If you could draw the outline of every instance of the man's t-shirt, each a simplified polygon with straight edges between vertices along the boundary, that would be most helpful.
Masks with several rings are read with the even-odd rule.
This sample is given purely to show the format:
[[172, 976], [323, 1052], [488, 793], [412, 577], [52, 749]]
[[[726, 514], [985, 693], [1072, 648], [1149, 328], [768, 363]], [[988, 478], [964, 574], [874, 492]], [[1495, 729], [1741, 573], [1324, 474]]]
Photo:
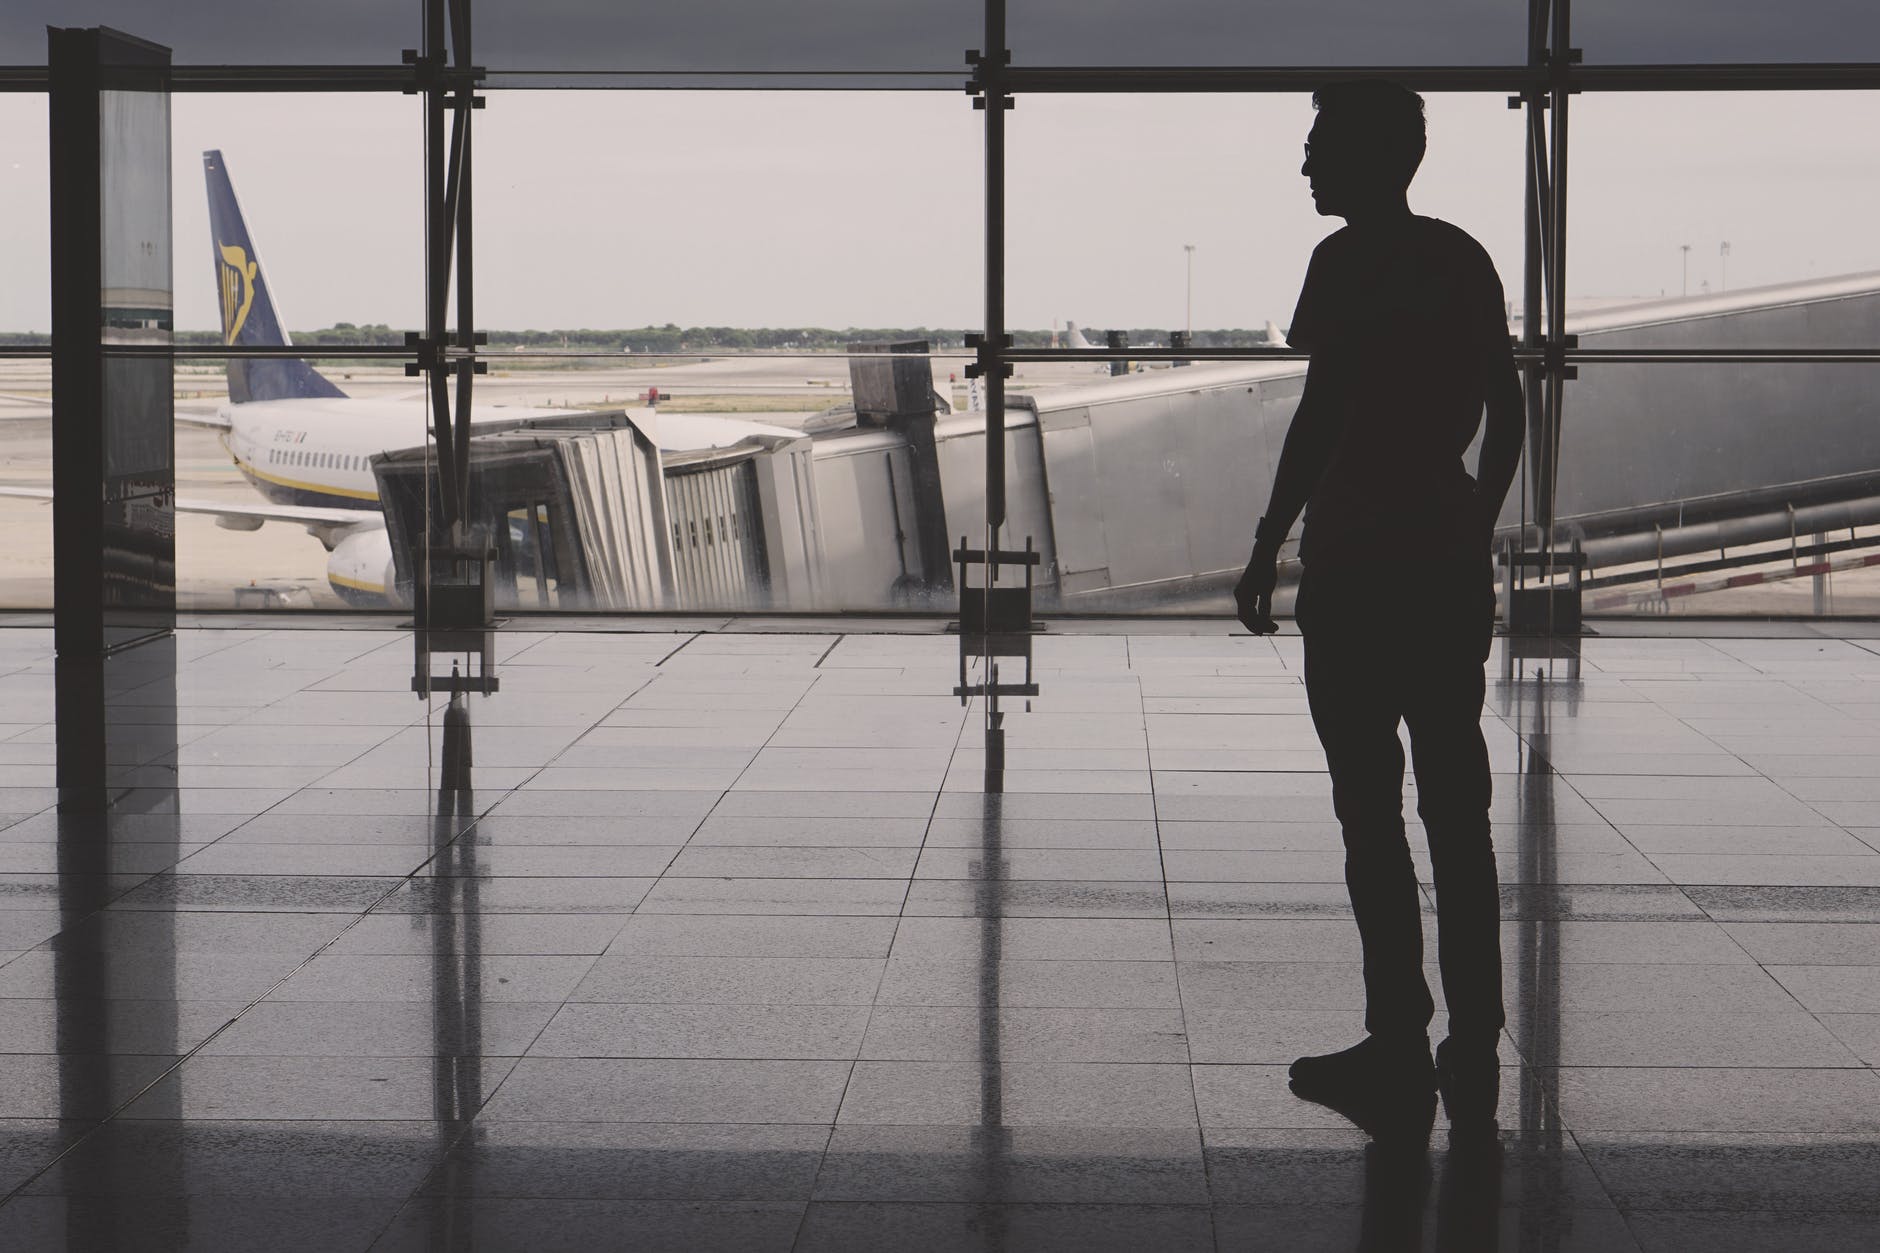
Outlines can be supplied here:
[[1315, 357], [1313, 405], [1332, 407], [1318, 416], [1343, 422], [1336, 451], [1308, 501], [1300, 555], [1309, 567], [1375, 562], [1380, 553], [1396, 550], [1428, 555], [1464, 551], [1481, 539], [1473, 479], [1461, 460], [1481, 422], [1489, 367], [1507, 361], [1510, 351], [1502, 285], [1487, 254], [1465, 231], [1438, 219], [1415, 216], [1387, 223], [1343, 228], [1324, 240], [1314, 252], [1287, 339]]

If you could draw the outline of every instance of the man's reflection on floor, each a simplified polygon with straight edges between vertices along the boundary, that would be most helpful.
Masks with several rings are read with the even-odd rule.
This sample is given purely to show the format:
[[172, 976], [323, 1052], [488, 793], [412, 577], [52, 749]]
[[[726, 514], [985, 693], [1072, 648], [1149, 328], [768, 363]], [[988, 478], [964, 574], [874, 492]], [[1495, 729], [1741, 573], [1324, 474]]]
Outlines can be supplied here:
[[[1500, 1139], [1474, 1138], [1450, 1143], [1433, 1166], [1429, 1142], [1372, 1141], [1364, 1147], [1362, 1215], [1357, 1247], [1358, 1253], [1418, 1253], [1428, 1247], [1439, 1253], [1495, 1253], [1502, 1248], [1499, 1233], [1504, 1152]], [[1431, 1183], [1435, 1183], [1435, 1212], [1430, 1214]], [[1434, 1244], [1426, 1243], [1426, 1232], [1433, 1226]], [[1521, 1243], [1522, 1251], [1545, 1247]]]

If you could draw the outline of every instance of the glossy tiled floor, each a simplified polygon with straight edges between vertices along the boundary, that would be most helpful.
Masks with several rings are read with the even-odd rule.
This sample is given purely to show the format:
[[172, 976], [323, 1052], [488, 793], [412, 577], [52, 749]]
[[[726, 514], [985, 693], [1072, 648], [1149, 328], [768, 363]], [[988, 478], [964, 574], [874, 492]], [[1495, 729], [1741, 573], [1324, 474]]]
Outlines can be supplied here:
[[1450, 1152], [1441, 1123], [1427, 1152], [1387, 1152], [1285, 1087], [1287, 1060], [1358, 1038], [1360, 985], [1325, 777], [1298, 681], [1298, 643], [1139, 623], [1040, 638], [1031, 706], [1007, 700], [1003, 794], [989, 794], [983, 711], [955, 700], [957, 644], [943, 635], [503, 633], [500, 695], [472, 699], [473, 792], [440, 791], [443, 711], [409, 696], [410, 642], [397, 632], [196, 630], [178, 636], [179, 677], [117, 684], [114, 816], [60, 819], [54, 811], [49, 632], [0, 631], [0, 1248], [46, 1249], [1223, 1250], [1872, 1250], [1880, 1241], [1880, 650], [1851, 638], [1592, 639], [1579, 659], [1494, 658], [1487, 726], [1495, 765], [1510, 1005], [1499, 1152]]

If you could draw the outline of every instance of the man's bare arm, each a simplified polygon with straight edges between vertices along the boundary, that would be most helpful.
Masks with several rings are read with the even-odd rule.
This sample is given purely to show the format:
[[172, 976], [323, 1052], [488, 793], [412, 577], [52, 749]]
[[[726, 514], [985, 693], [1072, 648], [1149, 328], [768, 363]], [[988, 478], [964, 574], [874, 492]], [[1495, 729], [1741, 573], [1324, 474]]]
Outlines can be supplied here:
[[1250, 560], [1234, 592], [1241, 622], [1258, 635], [1278, 629], [1271, 617], [1271, 600], [1277, 581], [1277, 560], [1279, 548], [1329, 464], [1342, 433], [1345, 418], [1344, 399], [1337, 388], [1338, 373], [1322, 366], [1323, 356], [1315, 355], [1308, 367], [1307, 380], [1286, 437], [1276, 471], [1267, 509], [1257, 530]]
[[1511, 355], [1499, 357], [1490, 368], [1486, 401], [1486, 424], [1477, 467], [1477, 496], [1482, 512], [1479, 519], [1486, 530], [1492, 528], [1519, 467], [1525, 428], [1525, 410], [1520, 379]]
[[1310, 361], [1305, 385], [1283, 445], [1259, 538], [1269, 543], [1275, 553], [1299, 516], [1335, 452], [1343, 427], [1342, 397], [1336, 395], [1335, 376], [1324, 364], [1324, 355], [1315, 355]]

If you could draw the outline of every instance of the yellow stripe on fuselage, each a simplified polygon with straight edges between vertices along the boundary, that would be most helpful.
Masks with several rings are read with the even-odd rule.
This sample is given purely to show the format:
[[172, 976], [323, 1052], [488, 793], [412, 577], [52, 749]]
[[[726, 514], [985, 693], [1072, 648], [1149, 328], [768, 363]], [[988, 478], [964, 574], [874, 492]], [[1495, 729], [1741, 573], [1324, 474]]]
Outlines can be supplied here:
[[367, 492], [325, 484], [319, 484], [285, 478], [260, 470], [252, 462], [236, 457], [237, 465], [244, 473], [277, 485], [318, 494], [339, 496], [377, 503], [380, 499], [375, 492]]
[[352, 579], [328, 571], [327, 577], [330, 583], [354, 590], [383, 595], [385, 590], [383, 584]]

